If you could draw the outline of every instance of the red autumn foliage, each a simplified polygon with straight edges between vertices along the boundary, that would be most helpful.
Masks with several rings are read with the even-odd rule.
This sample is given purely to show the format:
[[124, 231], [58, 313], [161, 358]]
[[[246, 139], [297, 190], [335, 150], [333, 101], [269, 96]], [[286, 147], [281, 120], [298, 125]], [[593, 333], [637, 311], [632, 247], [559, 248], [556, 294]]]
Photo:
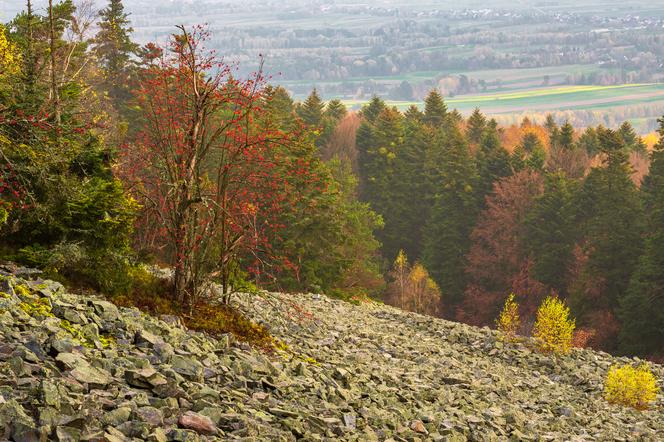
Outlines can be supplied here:
[[499, 311], [505, 296], [513, 291], [520, 302], [533, 311], [544, 291], [540, 284], [534, 282], [528, 275], [531, 265], [520, 241], [525, 217], [535, 198], [543, 192], [543, 180], [539, 173], [529, 170], [523, 170], [494, 184], [494, 191], [487, 199], [487, 205], [471, 235], [472, 245], [467, 257], [468, 261], [467, 272], [470, 282], [465, 294], [463, 303], [457, 313], [457, 319], [476, 325], [488, 325], [492, 323]]
[[[271, 258], [271, 241], [284, 226], [280, 222], [280, 213], [295, 202], [298, 193], [291, 190], [295, 183], [310, 179], [306, 162], [285, 159], [281, 147], [289, 143], [291, 135], [264, 125], [258, 131], [257, 126], [264, 115], [262, 92], [265, 80], [260, 72], [245, 81], [232, 78], [233, 67], [220, 61], [214, 52], [207, 51], [204, 44], [209, 34], [200, 26], [190, 32], [181, 26], [180, 33], [172, 38], [166, 51], [156, 51], [142, 74], [136, 97], [142, 111], [143, 129], [123, 151], [123, 173], [144, 210], [139, 228], [142, 245], [151, 248], [174, 269], [175, 294], [180, 302], [194, 306], [212, 278], [221, 280], [226, 301], [231, 291], [230, 283], [240, 257], [248, 261], [249, 272], [256, 274], [260, 272], [266, 259]], [[281, 264], [290, 266], [285, 258]]]
[[599, 310], [588, 313], [587, 325], [581, 328], [575, 332], [573, 345], [577, 347], [589, 347], [606, 351], [615, 350], [615, 345], [620, 327], [619, 323], [612, 312], [608, 310]]
[[533, 322], [538, 308], [543, 300], [548, 296], [552, 294], [551, 288], [532, 277], [532, 270], [534, 262], [532, 258], [525, 258], [522, 262], [519, 272], [514, 275], [511, 281], [511, 288], [510, 293], [514, 293], [519, 306], [522, 319], [522, 326], [529, 328], [529, 322]]
[[351, 165], [353, 172], [358, 175], [356, 137], [357, 131], [361, 123], [361, 119], [357, 113], [353, 112], [346, 115], [337, 125], [329, 141], [320, 154], [324, 160], [329, 160], [337, 157], [342, 160], [348, 161]]

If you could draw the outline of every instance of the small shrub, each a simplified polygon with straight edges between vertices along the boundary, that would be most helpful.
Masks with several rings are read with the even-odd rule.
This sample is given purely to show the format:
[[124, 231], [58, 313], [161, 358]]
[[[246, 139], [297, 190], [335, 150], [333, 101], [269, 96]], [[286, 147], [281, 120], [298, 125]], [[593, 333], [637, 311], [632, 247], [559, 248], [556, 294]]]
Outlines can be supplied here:
[[575, 326], [575, 320], [570, 318], [570, 311], [563, 301], [554, 296], [548, 296], [540, 306], [537, 312], [533, 335], [536, 339], [539, 350], [545, 353], [552, 353], [561, 354], [568, 353], [571, 349]]
[[633, 367], [632, 365], [614, 366], [608, 371], [604, 390], [606, 399], [609, 403], [629, 406], [639, 410], [644, 410], [648, 408], [649, 404], [655, 400], [658, 392], [656, 380], [648, 364], [644, 364], [638, 367]]
[[117, 305], [127, 307], [135, 307], [145, 312], [156, 316], [163, 315], [172, 315], [180, 317], [188, 328], [214, 335], [230, 333], [240, 340], [269, 351], [275, 348], [275, 341], [266, 329], [262, 326], [253, 322], [239, 311], [230, 306], [200, 302], [192, 307], [193, 315], [188, 309], [183, 307], [172, 298], [173, 290], [171, 282], [157, 277], [141, 267], [133, 267], [129, 276], [132, 280], [131, 293], [112, 296], [111, 300]]
[[517, 332], [520, 326], [519, 308], [517, 303], [515, 300], [515, 296], [512, 292], [506, 300], [503, 308], [496, 322], [497, 327], [500, 334], [501, 340], [508, 342], [514, 342], [516, 339]]
[[0, 227], [7, 222], [7, 221], [9, 217], [9, 212], [11, 208], [10, 204], [0, 200]]

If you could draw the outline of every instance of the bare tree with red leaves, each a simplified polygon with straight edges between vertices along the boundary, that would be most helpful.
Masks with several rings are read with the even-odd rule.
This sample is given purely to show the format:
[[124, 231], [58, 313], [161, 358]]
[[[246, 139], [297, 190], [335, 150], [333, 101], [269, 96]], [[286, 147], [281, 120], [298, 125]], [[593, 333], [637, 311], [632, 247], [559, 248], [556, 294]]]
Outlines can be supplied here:
[[214, 52], [206, 51], [204, 44], [209, 34], [203, 27], [196, 27], [191, 31], [179, 26], [180, 33], [173, 36], [166, 51], [155, 51], [143, 73], [136, 95], [143, 117], [143, 128], [134, 142], [124, 149], [124, 168], [134, 193], [144, 207], [144, 220], [153, 220], [143, 228], [153, 228], [151, 239], [174, 272], [174, 290], [177, 301], [192, 308], [206, 291], [211, 280], [216, 277], [222, 284], [225, 302], [229, 301], [231, 273], [240, 254], [268, 247], [267, 230], [275, 227], [271, 221], [271, 214], [283, 207], [285, 183], [277, 172], [278, 156], [272, 147], [286, 143], [288, 135], [273, 129], [256, 130], [256, 121], [261, 117], [264, 80], [260, 71], [247, 80], [240, 81], [232, 78], [232, 66], [221, 62]]

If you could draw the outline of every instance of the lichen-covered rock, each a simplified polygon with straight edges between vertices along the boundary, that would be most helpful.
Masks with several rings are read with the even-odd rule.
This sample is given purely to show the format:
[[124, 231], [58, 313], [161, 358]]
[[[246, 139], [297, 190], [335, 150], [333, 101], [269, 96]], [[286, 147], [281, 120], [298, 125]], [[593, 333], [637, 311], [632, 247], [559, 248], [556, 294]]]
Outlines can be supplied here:
[[[59, 284], [39, 280], [29, 281], [4, 273], [0, 298], [0, 439], [28, 441], [48, 440], [157, 441], [253, 440], [260, 441], [330, 440], [366, 441], [565, 440], [664, 440], [664, 400], [660, 394], [652, 409], [642, 412], [607, 404], [602, 393], [604, 376], [612, 364], [633, 361], [587, 350], [574, 349], [568, 356], [551, 357], [532, 351], [528, 343], [502, 344], [493, 331], [408, 313], [376, 303], [354, 305], [317, 295], [260, 294], [238, 296], [236, 305], [256, 322], [266, 324], [281, 344], [275, 354], [265, 354], [227, 336], [215, 338], [187, 330], [176, 317], [148, 317], [135, 309], [119, 308], [105, 300], [68, 294]], [[659, 364], [652, 367], [661, 384], [664, 370]]]

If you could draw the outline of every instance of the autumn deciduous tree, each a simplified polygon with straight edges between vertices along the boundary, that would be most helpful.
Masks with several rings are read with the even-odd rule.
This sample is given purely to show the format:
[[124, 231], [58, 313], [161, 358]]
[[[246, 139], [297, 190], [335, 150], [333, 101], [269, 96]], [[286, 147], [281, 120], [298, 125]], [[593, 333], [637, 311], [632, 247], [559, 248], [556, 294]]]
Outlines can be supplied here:
[[336, 158], [351, 165], [353, 172], [357, 174], [358, 169], [357, 158], [356, 135], [361, 121], [359, 116], [355, 113], [351, 113], [342, 118], [336, 126], [334, 131], [327, 144], [321, 152], [321, 157], [327, 161]]
[[398, 254], [390, 274], [392, 280], [388, 288], [386, 300], [389, 303], [402, 309], [428, 315], [437, 316], [441, 313], [441, 292], [437, 285], [429, 275], [425, 267], [419, 263], [415, 263], [412, 267], [402, 249]]
[[[262, 74], [241, 82], [231, 77], [231, 66], [220, 62], [215, 54], [206, 50], [204, 44], [209, 33], [199, 26], [190, 31], [181, 26], [180, 32], [171, 39], [168, 48], [145, 69], [136, 95], [145, 124], [135, 142], [125, 149], [125, 172], [133, 184], [133, 190], [143, 205], [145, 216], [158, 220], [160, 240], [155, 243], [174, 270], [174, 288], [177, 301], [192, 306], [199, 300], [211, 278], [219, 278], [227, 301], [230, 295], [232, 271], [240, 254], [268, 247], [266, 231], [279, 227], [272, 224], [269, 214], [278, 211], [287, 195], [283, 178], [274, 173], [279, 160], [272, 147], [287, 140], [280, 130], [253, 130], [254, 121], [261, 112], [260, 102], [263, 82]], [[254, 265], [251, 270], [258, 271], [259, 265]]]
[[495, 184], [493, 194], [487, 198], [487, 208], [479, 215], [477, 224], [471, 234], [472, 244], [467, 258], [468, 264], [466, 271], [469, 279], [469, 285], [465, 292], [462, 306], [457, 315], [459, 319], [474, 324], [489, 325], [497, 315], [502, 301], [506, 293], [514, 292], [525, 314], [532, 311], [539, 302], [541, 294], [533, 292], [531, 284], [523, 283], [529, 279], [522, 274], [522, 269], [528, 271], [529, 263], [527, 254], [520, 239], [524, 233], [524, 221], [535, 199], [543, 190], [543, 180], [539, 173], [528, 170], [524, 170]]

